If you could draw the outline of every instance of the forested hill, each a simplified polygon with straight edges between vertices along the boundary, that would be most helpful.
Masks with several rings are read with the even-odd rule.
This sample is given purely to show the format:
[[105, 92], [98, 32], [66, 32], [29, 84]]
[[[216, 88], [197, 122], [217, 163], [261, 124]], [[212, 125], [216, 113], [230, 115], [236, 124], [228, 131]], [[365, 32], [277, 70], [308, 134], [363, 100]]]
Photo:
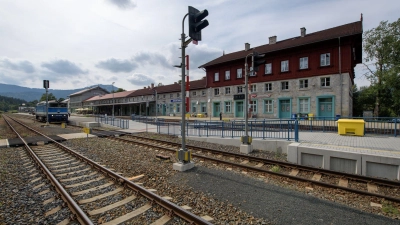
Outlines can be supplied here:
[[25, 106], [34, 106], [32, 102], [30, 103], [24, 100], [10, 97], [0, 95], [0, 111], [6, 111], [13, 110], [17, 110], [20, 105], [21, 107], [24, 102]]
[[[43, 88], [32, 88], [17, 86], [18, 85], [2, 84], [0, 82], [0, 95], [10, 97], [26, 100], [24, 101], [30, 101], [39, 100], [44, 93], [45, 93], [45, 89]], [[49, 89], [49, 93], [52, 93], [57, 99], [62, 98], [66, 99], [68, 95], [82, 90], [88, 88], [88, 87], [84, 88], [68, 90], [63, 90]], [[112, 89], [112, 85], [101, 85], [99, 86], [109, 91], [113, 90]], [[114, 91], [118, 88], [114, 86]]]

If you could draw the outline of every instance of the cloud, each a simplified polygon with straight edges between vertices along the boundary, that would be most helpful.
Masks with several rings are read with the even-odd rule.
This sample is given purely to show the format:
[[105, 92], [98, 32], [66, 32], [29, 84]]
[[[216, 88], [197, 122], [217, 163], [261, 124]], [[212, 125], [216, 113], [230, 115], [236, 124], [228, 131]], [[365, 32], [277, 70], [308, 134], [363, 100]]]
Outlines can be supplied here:
[[109, 0], [107, 1], [115, 5], [119, 8], [122, 9], [126, 9], [135, 8], [136, 6], [136, 4], [130, 0]]
[[131, 58], [135, 61], [135, 62], [143, 64], [156, 65], [160, 65], [168, 69], [172, 69], [172, 65], [171, 64], [165, 56], [159, 53], [152, 53], [140, 52]]
[[0, 60], [0, 65], [5, 68], [18, 71], [22, 71], [26, 73], [31, 73], [35, 72], [35, 69], [32, 63], [26, 60], [17, 62], [12, 62], [8, 59], [2, 59], [4, 60]]
[[86, 71], [83, 70], [74, 63], [71, 62], [67, 60], [55, 60], [55, 61], [44, 63], [41, 64], [42, 67], [46, 68], [51, 71], [55, 73], [61, 74], [74, 75], [82, 74], [86, 74], [88, 73], [87, 69]]
[[132, 74], [127, 80], [132, 84], [138, 86], [147, 86], [151, 84], [151, 83], [155, 83], [155, 81], [153, 79], [142, 74]]
[[130, 72], [134, 70], [137, 66], [137, 64], [128, 60], [121, 60], [113, 58], [103, 61], [100, 61], [100, 62], [96, 64], [96, 67], [107, 70], [109, 71], [118, 73], [119, 72]]

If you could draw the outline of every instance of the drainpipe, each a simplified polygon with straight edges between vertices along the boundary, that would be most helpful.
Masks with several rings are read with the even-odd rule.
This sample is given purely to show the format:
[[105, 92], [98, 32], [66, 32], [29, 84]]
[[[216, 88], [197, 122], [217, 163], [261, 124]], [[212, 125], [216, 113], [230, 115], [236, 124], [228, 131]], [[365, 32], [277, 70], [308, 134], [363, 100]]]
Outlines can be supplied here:
[[343, 90], [342, 78], [341, 67], [341, 48], [340, 37], [338, 38], [339, 44], [339, 67], [340, 83], [340, 114], [343, 118], [342, 107], [343, 107], [342, 105], [343, 93], [342, 89]]

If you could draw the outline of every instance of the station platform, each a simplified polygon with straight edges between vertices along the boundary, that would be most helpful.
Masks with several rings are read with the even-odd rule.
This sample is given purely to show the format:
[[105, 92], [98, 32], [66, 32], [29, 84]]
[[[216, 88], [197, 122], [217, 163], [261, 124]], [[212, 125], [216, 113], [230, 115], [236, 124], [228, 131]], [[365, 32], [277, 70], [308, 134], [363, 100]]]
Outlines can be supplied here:
[[[299, 142], [289, 141], [282, 139], [253, 139], [253, 148], [255, 149], [287, 154], [287, 160], [292, 163], [352, 173], [400, 180], [400, 137], [378, 136], [367, 135], [362, 137], [358, 136], [346, 136], [335, 133], [327, 132], [305, 132], [299, 131]], [[187, 139], [234, 146], [240, 146], [241, 142], [239, 137], [234, 138], [210, 136], [209, 137], [187, 136]], [[151, 124], [147, 124], [129, 120], [129, 129], [117, 130], [123, 132], [129, 133], [150, 132], [157, 133], [157, 127]], [[93, 122], [96, 120], [92, 117], [87, 117], [71, 116], [70, 120], [76, 123], [83, 122]], [[58, 135], [63, 139], [81, 138], [85, 138], [87, 134], [83, 133]], [[5, 147], [10, 146], [7, 140], [0, 140], [0, 147]], [[173, 129], [169, 133], [180, 137], [180, 129]], [[195, 120], [209, 120], [209, 118], [189, 118]], [[180, 117], [166, 117], [180, 120]], [[210, 118], [213, 120], [219, 120], [219, 118]], [[96, 135], [90, 135], [91, 138]]]

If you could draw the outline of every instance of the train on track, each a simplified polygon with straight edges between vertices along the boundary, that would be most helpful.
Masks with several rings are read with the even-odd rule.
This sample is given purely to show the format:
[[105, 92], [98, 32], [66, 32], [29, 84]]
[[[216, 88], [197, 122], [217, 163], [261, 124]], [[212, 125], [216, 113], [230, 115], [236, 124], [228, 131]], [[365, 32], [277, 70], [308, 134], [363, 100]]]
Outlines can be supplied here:
[[[63, 103], [52, 100], [53, 101], [48, 101], [48, 121], [49, 123], [54, 122], [68, 122], [68, 118], [69, 116], [67, 103]], [[46, 103], [47, 102], [44, 101], [37, 103], [35, 117], [36, 115], [36, 120], [43, 122], [47, 122], [46, 113]]]

